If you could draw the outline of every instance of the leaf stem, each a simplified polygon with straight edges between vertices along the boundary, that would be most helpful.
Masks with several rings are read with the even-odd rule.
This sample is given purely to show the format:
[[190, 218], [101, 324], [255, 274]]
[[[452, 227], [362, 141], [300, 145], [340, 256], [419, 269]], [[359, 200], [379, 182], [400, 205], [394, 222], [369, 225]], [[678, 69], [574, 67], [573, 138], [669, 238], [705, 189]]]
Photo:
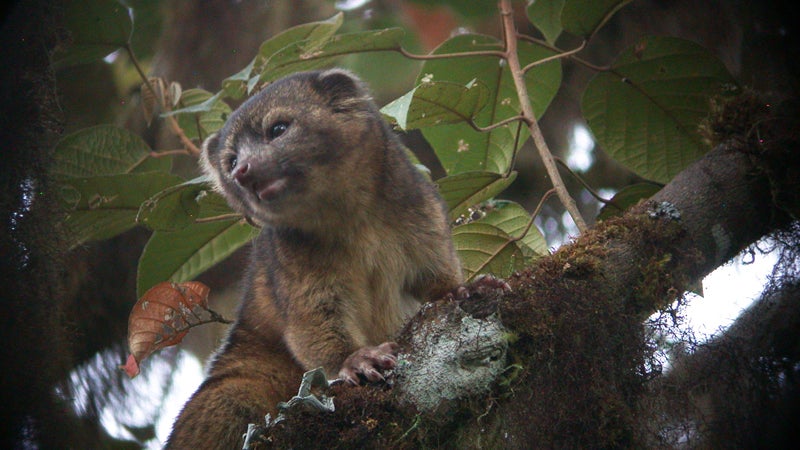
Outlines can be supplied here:
[[206, 310], [210, 313], [212, 320], [207, 323], [216, 322], [226, 324], [232, 324], [234, 320], [228, 319], [219, 313], [207, 308]]
[[576, 205], [559, 174], [554, 158], [545, 141], [537, 122], [529, 99], [522, 69], [517, 52], [517, 34], [513, 16], [513, 12], [510, 0], [500, 0], [500, 12], [503, 22], [503, 26], [505, 46], [505, 55], [516, 89], [522, 112], [523, 120], [528, 126], [535, 145], [542, 159], [548, 174], [552, 181], [560, 200], [574, 221], [580, 232], [585, 232], [588, 228]]
[[612, 200], [605, 199], [594, 189], [578, 174], [569, 167], [564, 160], [558, 157], [554, 157], [555, 161], [561, 166], [577, 180], [595, 199], [604, 204], [611, 204], [616, 207], [617, 207]]
[[517, 129], [515, 134], [515, 138], [514, 145], [510, 163], [506, 171], [505, 175], [506, 177], [510, 175], [516, 165], [516, 162], [518, 157], [520, 145], [520, 138], [521, 140], [523, 122], [521, 121], [517, 125]]
[[526, 73], [532, 68], [539, 65], [558, 59], [567, 58], [572, 55], [579, 52], [585, 48], [587, 41], [584, 40], [579, 46], [574, 49], [567, 51], [562, 52], [540, 60], [534, 61], [522, 68], [522, 72]]
[[540, 200], [540, 201], [537, 205], [537, 206], [531, 215], [532, 219], [533, 218], [538, 215], [547, 199], [554, 194], [556, 194], [556, 192], [555, 188], [552, 188], [546, 192]]
[[552, 188], [546, 192], [540, 200], [532, 214], [530, 216], [528, 223], [522, 233], [518, 236], [512, 238], [512, 241], [518, 241], [524, 238], [528, 233], [534, 222], [536, 216], [538, 215], [547, 199], [554, 194], [556, 194], [556, 188]]
[[[579, 57], [575, 56], [576, 51], [570, 50], [563, 50], [548, 43], [548, 42], [523, 34], [517, 34], [517, 37], [522, 40], [541, 46], [565, 56], [569, 59], [586, 67], [595, 71], [601, 72], [610, 70], [610, 66], [601, 66], [593, 64]], [[580, 47], [579, 51], [584, 48], [588, 41], [584, 40]]]

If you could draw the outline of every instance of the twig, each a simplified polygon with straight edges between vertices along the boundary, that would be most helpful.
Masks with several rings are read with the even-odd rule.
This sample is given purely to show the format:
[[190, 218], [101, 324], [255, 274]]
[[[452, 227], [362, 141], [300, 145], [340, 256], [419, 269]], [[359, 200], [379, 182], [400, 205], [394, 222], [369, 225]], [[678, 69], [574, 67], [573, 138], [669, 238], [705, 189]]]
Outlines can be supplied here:
[[545, 141], [534, 115], [528, 95], [523, 73], [517, 53], [517, 35], [513, 17], [513, 12], [510, 0], [500, 0], [500, 12], [503, 22], [506, 59], [515, 85], [522, 111], [523, 120], [528, 126], [535, 145], [542, 159], [548, 174], [552, 181], [560, 200], [574, 221], [580, 232], [585, 232], [588, 228], [578, 209], [576, 204], [570, 195], [560, 175], [552, 154]]

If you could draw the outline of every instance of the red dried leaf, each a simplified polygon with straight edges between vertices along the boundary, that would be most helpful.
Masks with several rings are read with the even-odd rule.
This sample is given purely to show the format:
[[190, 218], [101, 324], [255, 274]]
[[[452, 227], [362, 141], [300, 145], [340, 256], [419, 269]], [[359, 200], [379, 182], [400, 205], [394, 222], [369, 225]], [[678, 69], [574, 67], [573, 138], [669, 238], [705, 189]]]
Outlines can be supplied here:
[[214, 319], [215, 314], [208, 309], [208, 296], [210, 289], [202, 283], [195, 281], [180, 283], [162, 282], [149, 289], [136, 303], [129, 317], [128, 328], [128, 343], [131, 354], [123, 369], [132, 377], [138, 374], [138, 364], [156, 350], [179, 343], [191, 327]]

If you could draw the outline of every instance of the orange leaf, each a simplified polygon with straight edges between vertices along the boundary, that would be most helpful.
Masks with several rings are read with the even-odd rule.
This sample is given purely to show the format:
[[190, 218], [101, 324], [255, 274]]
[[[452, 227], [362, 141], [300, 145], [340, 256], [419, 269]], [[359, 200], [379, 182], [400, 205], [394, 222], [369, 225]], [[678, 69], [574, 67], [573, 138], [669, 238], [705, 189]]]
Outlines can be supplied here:
[[179, 343], [192, 326], [214, 320], [215, 314], [208, 309], [208, 296], [210, 289], [202, 283], [195, 281], [180, 283], [162, 282], [149, 289], [136, 303], [129, 317], [128, 328], [128, 343], [131, 354], [123, 369], [132, 377], [138, 374], [138, 364], [156, 350]]

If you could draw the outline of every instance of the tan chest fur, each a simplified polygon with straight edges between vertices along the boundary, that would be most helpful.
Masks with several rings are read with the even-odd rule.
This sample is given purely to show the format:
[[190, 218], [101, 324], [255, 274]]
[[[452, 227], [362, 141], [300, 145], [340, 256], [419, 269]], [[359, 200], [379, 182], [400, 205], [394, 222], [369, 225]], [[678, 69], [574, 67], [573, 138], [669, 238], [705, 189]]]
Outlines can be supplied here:
[[407, 289], [417, 275], [419, 265], [414, 250], [401, 235], [402, 230], [372, 224], [351, 234], [347, 240], [323, 246], [315, 251], [288, 261], [286, 282], [293, 283], [294, 288], [285, 300], [275, 299], [284, 308], [289, 321], [304, 320], [304, 316], [310, 314], [325, 314], [332, 309], [341, 321], [341, 330], [348, 335], [356, 347], [378, 344], [392, 338], [406, 320], [417, 311], [423, 299], [414, 297]]

